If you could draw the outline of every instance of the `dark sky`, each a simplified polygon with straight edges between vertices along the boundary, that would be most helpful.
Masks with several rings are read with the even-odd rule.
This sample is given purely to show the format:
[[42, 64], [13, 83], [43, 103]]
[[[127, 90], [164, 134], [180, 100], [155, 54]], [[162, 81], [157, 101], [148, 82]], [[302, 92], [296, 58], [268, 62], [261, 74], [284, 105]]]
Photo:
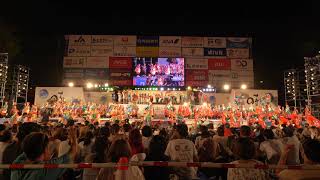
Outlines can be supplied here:
[[[320, 50], [320, 25], [319, 21], [320, 15], [317, 8], [319, 4], [311, 2], [301, 3], [286, 2], [282, 4], [276, 2], [232, 2], [207, 4], [203, 2], [185, 1], [188, 6], [170, 6], [166, 4], [155, 2], [148, 7], [138, 6], [124, 6], [125, 2], [121, 0], [120, 4], [99, 4], [103, 1], [96, 2], [92, 1], [69, 3], [60, 2], [50, 3], [41, 0], [42, 3], [33, 3], [29, 2], [6, 8], [8, 14], [0, 17], [0, 26], [13, 28], [14, 37], [18, 39], [21, 50], [16, 57], [11, 59], [11, 63], [20, 63], [30, 66], [32, 83], [34, 85], [51, 86], [58, 85], [61, 79], [63, 47], [63, 34], [126, 34], [159, 35], [188, 35], [211, 36], [248, 36], [253, 38], [253, 52], [255, 79], [257, 87], [281, 90], [283, 76], [282, 75], [284, 69], [303, 66], [303, 57], [313, 55]], [[260, 79], [264, 81], [263, 85], [259, 84]]]

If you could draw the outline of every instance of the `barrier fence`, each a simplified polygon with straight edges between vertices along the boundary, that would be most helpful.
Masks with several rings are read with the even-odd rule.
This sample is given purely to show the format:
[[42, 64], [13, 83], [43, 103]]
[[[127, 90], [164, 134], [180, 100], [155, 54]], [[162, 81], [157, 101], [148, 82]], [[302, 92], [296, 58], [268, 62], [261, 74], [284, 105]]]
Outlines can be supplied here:
[[320, 170], [320, 165], [276, 165], [254, 164], [240, 164], [222, 163], [200, 162], [173, 162], [151, 161], [138, 161], [140, 162], [120, 163], [91, 163], [69, 164], [0, 164], [0, 169], [39, 169], [68, 168], [78, 169], [93, 168], [104, 168], [113, 167], [122, 168], [126, 169], [129, 166], [146, 166], [167, 167], [197, 167], [220, 168], [239, 168], [262, 169], [279, 169], [312, 170]]

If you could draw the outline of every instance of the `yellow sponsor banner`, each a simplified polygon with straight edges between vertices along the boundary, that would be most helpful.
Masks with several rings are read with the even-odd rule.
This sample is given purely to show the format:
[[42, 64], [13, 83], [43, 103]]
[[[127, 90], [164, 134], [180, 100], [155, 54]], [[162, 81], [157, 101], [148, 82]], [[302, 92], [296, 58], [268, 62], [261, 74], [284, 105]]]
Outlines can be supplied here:
[[137, 57], [158, 57], [159, 51], [159, 47], [136, 47], [136, 53]]

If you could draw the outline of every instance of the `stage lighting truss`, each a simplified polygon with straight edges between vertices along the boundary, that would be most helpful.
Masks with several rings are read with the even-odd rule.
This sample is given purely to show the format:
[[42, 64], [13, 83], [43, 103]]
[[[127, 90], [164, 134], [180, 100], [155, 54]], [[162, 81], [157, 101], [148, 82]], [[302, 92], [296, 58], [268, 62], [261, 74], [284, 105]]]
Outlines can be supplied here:
[[5, 89], [7, 81], [8, 67], [8, 53], [0, 53], [0, 96], [1, 106], [3, 106], [5, 97]]
[[319, 112], [320, 104], [320, 55], [313, 57], [306, 57], [304, 58], [305, 64], [304, 63], [305, 69], [305, 79], [307, 96], [308, 96], [307, 100], [309, 108], [311, 109], [314, 114], [318, 117], [320, 116], [320, 110]]
[[284, 73], [284, 77], [285, 97], [285, 101], [290, 107], [294, 107], [299, 109], [301, 110], [304, 108], [306, 99], [307, 99], [307, 95], [305, 91], [305, 84], [306, 86], [305, 79], [305, 73], [301, 68], [299, 69], [290, 69], [285, 71]]
[[23, 98], [25, 103], [27, 101], [27, 97], [29, 81], [29, 74], [30, 70], [28, 67], [21, 65], [16, 65], [14, 69], [13, 78], [12, 94], [14, 95], [14, 101], [17, 102], [18, 98]]

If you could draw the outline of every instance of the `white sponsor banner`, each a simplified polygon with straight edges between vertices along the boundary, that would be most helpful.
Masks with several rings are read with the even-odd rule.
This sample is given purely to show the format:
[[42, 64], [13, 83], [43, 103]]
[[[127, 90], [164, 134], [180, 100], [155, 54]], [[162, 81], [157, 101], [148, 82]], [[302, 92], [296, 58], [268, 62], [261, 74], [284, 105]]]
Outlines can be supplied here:
[[88, 68], [109, 68], [109, 58], [108, 56], [106, 57], [87, 57], [86, 66]]
[[112, 93], [110, 92], [84, 92], [85, 103], [86, 102], [91, 102], [99, 104], [107, 104], [112, 102]]
[[91, 46], [91, 56], [113, 56], [113, 46]]
[[208, 96], [208, 100], [209, 102], [212, 106], [223, 105], [228, 105], [228, 104], [230, 101], [230, 93], [206, 93], [204, 94]]
[[230, 104], [234, 105], [235, 106], [241, 106], [245, 108], [248, 108], [258, 106], [264, 106], [268, 104], [272, 106], [277, 107], [278, 105], [278, 91], [276, 90], [264, 90], [248, 89], [242, 90], [244, 89], [232, 89], [230, 96]]
[[64, 57], [63, 64], [63, 68], [81, 68], [85, 67], [86, 59], [86, 57]]
[[222, 48], [226, 48], [226, 38], [222, 37], [204, 37], [204, 47]]
[[68, 50], [67, 55], [70, 56], [90, 56], [90, 46], [68, 46]]
[[204, 56], [204, 52], [203, 48], [182, 48], [182, 56], [185, 57], [202, 57]]
[[116, 56], [136, 56], [136, 47], [132, 46], [114, 46], [113, 55]]
[[208, 76], [209, 82], [220, 81], [230, 81], [231, 79], [231, 71], [225, 70], [209, 70], [208, 72]]
[[232, 88], [241, 88], [241, 85], [245, 84], [246, 85], [248, 89], [250, 89], [254, 88], [254, 79], [250, 80], [252, 81], [246, 81], [242, 80], [238, 81], [240, 80], [234, 81], [235, 80], [231, 81]]
[[198, 59], [186, 58], [185, 62], [186, 64], [186, 69], [203, 69], [207, 70], [208, 68], [208, 60], [206, 59], [200, 59], [200, 58]]
[[57, 100], [62, 99], [68, 102], [77, 101], [77, 102], [82, 101], [84, 101], [84, 97], [83, 88], [81, 87], [36, 87], [35, 92], [35, 105], [40, 106], [46, 105], [45, 104], [49, 101], [47, 100], [52, 100], [57, 98], [59, 99]]
[[231, 59], [231, 70], [238, 71], [253, 71], [253, 60], [251, 59]]
[[203, 47], [203, 37], [182, 37], [182, 47]]
[[181, 37], [179, 36], [160, 36], [159, 39], [160, 42], [159, 43], [160, 46], [177, 47], [181, 47]]
[[232, 80], [241, 81], [253, 81], [254, 75], [253, 71], [231, 71], [231, 76]]
[[250, 54], [250, 52], [248, 48], [227, 48], [227, 57], [230, 58], [249, 58]]
[[69, 41], [69, 46], [72, 45], [90, 45], [91, 43], [91, 35], [69, 35], [67, 36]]
[[136, 46], [137, 37], [132, 35], [116, 35], [118, 36], [113, 36], [114, 40], [114, 46]]
[[92, 35], [91, 40], [91, 45], [100, 45], [113, 46], [113, 36], [109, 35]]
[[159, 57], [181, 57], [181, 48], [179, 47], [159, 47]]
[[64, 69], [64, 79], [77, 79], [82, 78], [84, 77], [84, 73], [83, 69], [77, 69], [71, 68], [73, 69]]

